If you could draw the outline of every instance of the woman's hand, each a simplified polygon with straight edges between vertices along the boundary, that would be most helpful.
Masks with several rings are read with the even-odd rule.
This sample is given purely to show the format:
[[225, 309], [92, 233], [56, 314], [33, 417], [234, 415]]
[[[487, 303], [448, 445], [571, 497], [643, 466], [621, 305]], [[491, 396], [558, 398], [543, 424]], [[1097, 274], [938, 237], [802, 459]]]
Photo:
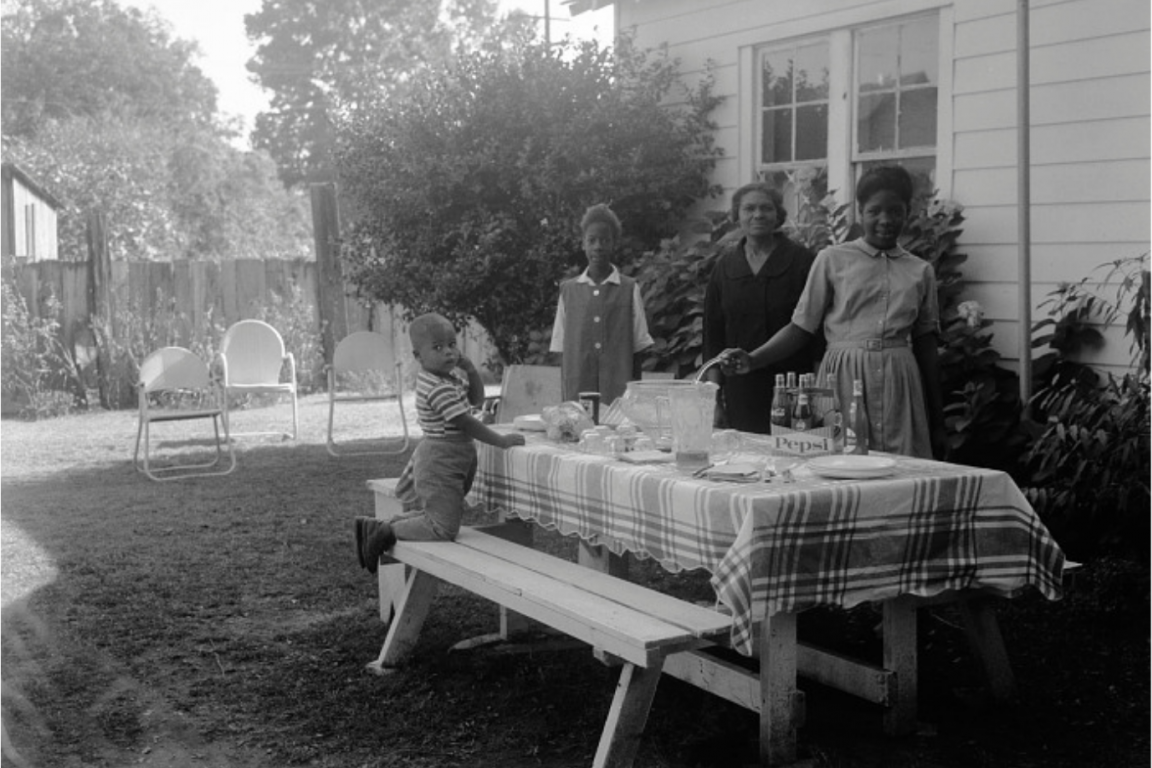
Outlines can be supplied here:
[[731, 348], [723, 351], [721, 354], [722, 359], [720, 365], [723, 372], [727, 375], [740, 375], [748, 373], [752, 370], [752, 360], [750, 355], [747, 351], [737, 348]]

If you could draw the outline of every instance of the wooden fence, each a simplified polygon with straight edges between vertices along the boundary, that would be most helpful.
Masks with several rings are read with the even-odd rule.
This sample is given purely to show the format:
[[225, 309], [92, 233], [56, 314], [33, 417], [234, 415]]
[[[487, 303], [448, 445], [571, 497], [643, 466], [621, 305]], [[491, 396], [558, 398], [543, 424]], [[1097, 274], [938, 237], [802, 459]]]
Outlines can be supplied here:
[[[272, 260], [246, 259], [220, 262], [111, 262], [110, 311], [114, 334], [127, 313], [142, 322], [168, 323], [173, 343], [186, 347], [215, 346], [220, 332], [238, 320], [258, 317], [278, 301], [283, 307], [294, 301], [307, 308], [319, 334], [322, 316], [333, 314], [320, 311], [317, 262], [310, 260]], [[86, 262], [42, 261], [5, 267], [5, 276], [23, 297], [31, 313], [38, 317], [51, 316], [51, 296], [59, 303], [56, 316], [61, 326], [61, 340], [70, 351], [92, 344], [90, 312], [90, 268]], [[365, 305], [347, 290], [340, 296], [348, 332], [373, 329], [391, 339], [393, 352], [403, 360], [411, 360], [411, 349], [400, 309], [382, 304]], [[464, 334], [465, 352], [481, 364], [490, 352], [490, 346], [478, 326]], [[329, 360], [332, 352], [326, 349], [325, 360]]]
[[[255, 317], [273, 301], [272, 293], [289, 302], [296, 293], [312, 307], [315, 323], [319, 326], [319, 314], [316, 308], [316, 264], [310, 261], [245, 259], [218, 263], [202, 262], [161, 263], [111, 261], [110, 292], [113, 318], [126, 312], [144, 320], [169, 318], [174, 322], [175, 343], [188, 347], [205, 340], [206, 335], [240, 320]], [[70, 349], [84, 339], [89, 322], [90, 270], [86, 262], [42, 261], [10, 267], [10, 278], [34, 315], [46, 318], [50, 313], [50, 296], [58, 300], [62, 339]], [[354, 312], [364, 314], [354, 301], [348, 300]]]

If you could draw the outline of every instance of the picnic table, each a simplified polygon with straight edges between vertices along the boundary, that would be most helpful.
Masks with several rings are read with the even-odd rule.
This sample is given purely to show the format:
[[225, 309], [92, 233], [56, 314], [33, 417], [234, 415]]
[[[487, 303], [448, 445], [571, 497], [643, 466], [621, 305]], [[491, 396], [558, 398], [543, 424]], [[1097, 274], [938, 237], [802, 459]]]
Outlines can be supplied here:
[[[899, 456], [891, 476], [865, 480], [826, 479], [797, 466], [792, 480], [736, 484], [689, 476], [666, 464], [642, 465], [580, 451], [532, 434], [526, 446], [504, 451], [480, 444], [480, 464], [474, 492], [482, 502], [617, 555], [628, 553], [655, 560], [668, 570], [705, 569], [719, 605], [731, 613], [730, 646], [744, 656], [759, 657], [759, 673], [753, 675], [694, 650], [669, 656], [663, 670], [760, 713], [760, 757], [765, 765], [787, 764], [796, 758], [796, 730], [803, 717], [803, 697], [796, 687], [797, 670], [886, 707], [885, 728], [889, 733], [906, 733], [916, 727], [916, 608], [927, 600], [987, 594], [1012, 598], [1031, 586], [1052, 601], [1062, 596], [1063, 554], [1011, 478], [1004, 472]], [[819, 605], [850, 607], [876, 601], [883, 608], [884, 660], [879, 668], [797, 644], [795, 613]], [[973, 635], [990, 641], [987, 662], [1009, 676], [993, 613], [970, 613], [977, 625]]]

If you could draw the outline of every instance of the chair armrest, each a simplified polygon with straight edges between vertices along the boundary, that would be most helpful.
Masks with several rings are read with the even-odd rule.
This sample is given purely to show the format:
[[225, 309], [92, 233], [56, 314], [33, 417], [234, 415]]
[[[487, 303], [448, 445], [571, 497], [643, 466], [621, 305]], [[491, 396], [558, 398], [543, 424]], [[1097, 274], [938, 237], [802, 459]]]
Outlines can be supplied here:
[[491, 424], [495, 422], [498, 407], [501, 400], [501, 394], [486, 396], [478, 410], [480, 414], [480, 420], [486, 424]]
[[228, 383], [228, 365], [226, 356], [222, 352], [217, 352], [214, 356], [212, 365], [209, 371], [210, 379], [214, 379], [222, 386], [226, 388]]

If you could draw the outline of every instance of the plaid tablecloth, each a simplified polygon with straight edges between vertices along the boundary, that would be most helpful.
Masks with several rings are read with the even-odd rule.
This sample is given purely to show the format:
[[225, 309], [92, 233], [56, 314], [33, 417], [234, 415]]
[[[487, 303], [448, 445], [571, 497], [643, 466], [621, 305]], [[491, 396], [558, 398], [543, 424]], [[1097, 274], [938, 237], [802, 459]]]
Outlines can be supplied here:
[[753, 653], [752, 626], [766, 615], [829, 603], [846, 607], [902, 595], [930, 596], [952, 589], [980, 588], [1007, 596], [1030, 584], [1050, 599], [1060, 599], [1064, 555], [1010, 477], [1002, 472], [898, 456], [895, 475], [869, 480], [827, 480], [797, 467], [796, 482], [738, 484], [691, 478], [669, 465], [633, 465], [612, 458], [581, 453], [532, 435], [527, 446], [505, 451], [480, 444], [480, 466], [474, 491], [482, 501], [545, 527], [607, 547], [617, 554], [627, 551], [654, 558], [669, 570], [707, 569], [719, 602], [733, 613], [732, 645], [743, 654]]

